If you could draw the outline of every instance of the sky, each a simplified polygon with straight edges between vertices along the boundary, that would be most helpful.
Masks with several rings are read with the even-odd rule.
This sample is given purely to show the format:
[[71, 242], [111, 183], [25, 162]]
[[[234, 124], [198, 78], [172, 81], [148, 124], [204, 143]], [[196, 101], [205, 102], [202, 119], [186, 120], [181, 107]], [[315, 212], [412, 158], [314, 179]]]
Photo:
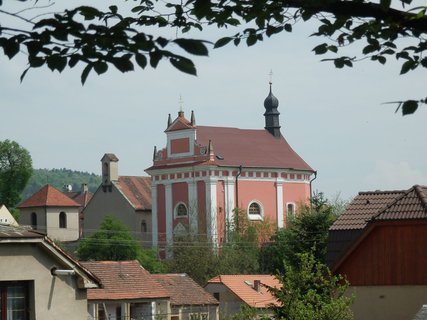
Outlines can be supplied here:
[[[406, 189], [415, 184], [427, 184], [427, 151], [425, 147], [427, 108], [423, 107], [413, 115], [404, 117], [394, 113], [396, 105], [382, 104], [389, 101], [424, 98], [427, 72], [418, 70], [399, 76], [400, 62], [392, 59], [384, 66], [367, 60], [359, 62], [353, 68], [335, 69], [332, 63], [319, 61], [324, 57], [315, 55], [311, 49], [325, 40], [309, 36], [314, 30], [313, 24], [298, 24], [291, 34], [283, 33], [250, 47], [229, 45], [220, 49], [211, 49], [209, 57], [193, 57], [199, 73], [197, 77], [180, 73], [166, 61], [161, 61], [157, 69], [139, 70], [123, 74], [111, 68], [103, 75], [90, 74], [84, 87], [80, 81], [81, 68], [67, 69], [61, 74], [42, 68], [30, 70], [21, 84], [19, 77], [26, 67], [25, 56], [10, 60], [0, 53], [0, 140], [15, 140], [31, 153], [34, 168], [66, 168], [100, 174], [103, 153], [114, 153], [119, 159], [119, 175], [146, 175], [144, 170], [151, 165], [154, 145], [160, 150], [166, 143], [165, 131], [169, 113], [176, 118], [182, 96], [182, 108], [188, 118], [194, 109], [197, 124], [202, 125], [260, 129], [264, 128], [263, 102], [268, 94], [269, 71], [273, 71], [273, 93], [278, 98], [282, 133], [293, 148], [319, 174], [313, 185], [314, 190], [322, 191], [330, 198], [338, 196], [344, 200], [354, 196], [360, 191]], [[211, 30], [196, 36], [211, 40], [233, 34], [231, 30]], [[360, 46], [348, 50], [355, 55], [359, 53]], [[175, 30], [164, 33], [170, 38], [175, 38]]]

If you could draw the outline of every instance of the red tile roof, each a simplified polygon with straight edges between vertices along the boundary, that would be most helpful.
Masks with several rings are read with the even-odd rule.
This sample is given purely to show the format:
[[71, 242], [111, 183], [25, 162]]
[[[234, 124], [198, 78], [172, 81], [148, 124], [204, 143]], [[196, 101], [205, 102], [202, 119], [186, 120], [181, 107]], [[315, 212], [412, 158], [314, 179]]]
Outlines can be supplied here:
[[128, 200], [135, 209], [136, 210], [151, 210], [151, 177], [129, 176], [120, 176], [117, 182], [114, 182], [117, 187]]
[[197, 126], [197, 143], [207, 146], [211, 139], [215, 156], [215, 164], [221, 166], [263, 167], [268, 168], [287, 168], [301, 170], [314, 171], [311, 167], [293, 150], [284, 137], [276, 138], [265, 130], [256, 130], [219, 127]]
[[[208, 284], [212, 283], [223, 284], [239, 298], [249, 306], [257, 308], [268, 308], [272, 304], [278, 305], [278, 302], [274, 296], [267, 290], [267, 286], [280, 288], [281, 286], [280, 282], [272, 275], [220, 275], [208, 281]], [[254, 289], [254, 280], [261, 280], [261, 287], [259, 292]]]
[[170, 294], [171, 304], [176, 306], [183, 305], [218, 305], [219, 303], [212, 295], [207, 292], [195, 282], [186, 274], [153, 274], [152, 277], [164, 287], [166, 291]]
[[183, 114], [177, 117], [166, 130], [165, 132], [182, 130], [194, 128], [191, 124], [191, 122], [185, 118]]
[[47, 184], [27, 199], [17, 206], [17, 208], [42, 207], [80, 207], [80, 204], [66, 196], [60, 191], [52, 186]]
[[83, 262], [80, 263], [99, 278], [103, 288], [93, 289], [89, 289], [87, 294], [88, 300], [123, 300], [146, 299], [169, 298], [169, 293], [158, 283], [154, 280], [149, 272], [142, 268], [138, 261], [105, 261]]

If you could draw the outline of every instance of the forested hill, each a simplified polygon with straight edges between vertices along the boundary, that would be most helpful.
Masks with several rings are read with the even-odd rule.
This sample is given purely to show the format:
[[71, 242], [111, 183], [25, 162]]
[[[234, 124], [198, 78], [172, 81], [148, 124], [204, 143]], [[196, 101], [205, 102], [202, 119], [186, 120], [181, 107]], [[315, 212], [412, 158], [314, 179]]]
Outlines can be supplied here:
[[63, 168], [61, 169], [34, 169], [33, 174], [22, 194], [22, 199], [26, 199], [43, 186], [49, 184], [57, 188], [58, 190], [63, 191], [64, 185], [71, 185], [73, 191], [80, 191], [82, 187], [82, 184], [86, 183], [89, 189], [93, 194], [101, 183], [101, 176], [91, 173], [71, 170], [69, 169]]

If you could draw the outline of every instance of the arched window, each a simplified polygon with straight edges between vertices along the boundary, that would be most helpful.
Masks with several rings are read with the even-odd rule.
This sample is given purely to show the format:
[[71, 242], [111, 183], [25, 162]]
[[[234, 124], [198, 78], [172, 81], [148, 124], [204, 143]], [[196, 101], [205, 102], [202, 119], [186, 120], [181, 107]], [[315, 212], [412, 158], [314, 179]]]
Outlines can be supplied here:
[[295, 212], [295, 204], [293, 203], [287, 203], [287, 212], [286, 212], [288, 217], [294, 216]]
[[66, 213], [64, 212], [60, 212], [59, 217], [59, 228], [67, 228], [67, 220]]
[[263, 209], [260, 203], [258, 202], [252, 201], [254, 202], [251, 202], [248, 208], [248, 216], [250, 220], [262, 220], [263, 214]]
[[37, 229], [37, 216], [36, 212], [32, 212], [31, 215], [31, 225], [33, 229]]
[[145, 220], [144, 219], [141, 223], [141, 231], [142, 233], [146, 233], [147, 231], [147, 225]]
[[181, 202], [177, 204], [175, 208], [175, 217], [186, 217], [188, 215], [188, 211], [187, 206], [183, 203]]

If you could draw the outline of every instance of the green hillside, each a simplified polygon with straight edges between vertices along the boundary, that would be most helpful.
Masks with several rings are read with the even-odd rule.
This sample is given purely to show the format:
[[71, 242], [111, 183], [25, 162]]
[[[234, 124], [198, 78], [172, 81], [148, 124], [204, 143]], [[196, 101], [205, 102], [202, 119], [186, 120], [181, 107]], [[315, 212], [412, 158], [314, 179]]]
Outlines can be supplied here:
[[71, 170], [69, 169], [63, 168], [61, 169], [34, 169], [33, 174], [22, 194], [22, 199], [26, 199], [43, 186], [47, 184], [53, 185], [53, 186], [62, 191], [65, 184], [66, 185], [71, 185], [73, 191], [77, 191], [81, 190], [82, 184], [86, 183], [89, 189], [93, 194], [101, 183], [101, 176], [91, 173]]

